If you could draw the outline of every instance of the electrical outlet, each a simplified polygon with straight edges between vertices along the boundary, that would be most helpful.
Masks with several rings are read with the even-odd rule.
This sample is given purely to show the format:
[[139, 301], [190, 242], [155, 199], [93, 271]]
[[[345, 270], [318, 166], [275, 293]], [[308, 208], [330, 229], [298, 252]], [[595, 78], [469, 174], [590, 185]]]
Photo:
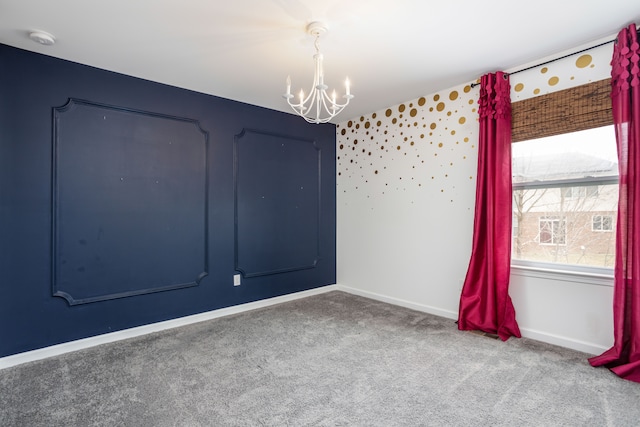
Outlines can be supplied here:
[[233, 277], [233, 285], [236, 286], [240, 286], [241, 284], [241, 275], [239, 274], [235, 274]]

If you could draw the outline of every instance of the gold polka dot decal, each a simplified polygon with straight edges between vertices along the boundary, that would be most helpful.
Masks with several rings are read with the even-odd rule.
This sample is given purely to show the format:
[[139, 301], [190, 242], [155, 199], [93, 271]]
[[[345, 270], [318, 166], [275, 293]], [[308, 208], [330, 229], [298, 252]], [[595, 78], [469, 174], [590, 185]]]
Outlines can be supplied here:
[[[461, 182], [468, 183], [467, 176], [473, 173], [475, 166], [471, 160], [477, 153], [471, 144], [462, 144], [462, 140], [475, 132], [478, 91], [466, 84], [446, 91], [425, 96], [341, 123], [336, 128], [337, 148], [337, 183], [339, 194], [356, 192], [370, 201], [394, 192], [405, 192], [416, 197], [411, 203], [422, 203], [429, 199], [428, 194], [449, 194], [446, 201], [458, 201], [450, 196], [457, 193], [455, 186]], [[473, 199], [464, 197], [465, 201]]]
[[591, 55], [587, 54], [580, 56], [576, 61], [575, 65], [579, 68], [585, 68], [591, 65], [593, 59]]
[[[356, 117], [336, 125], [336, 183], [339, 196], [338, 202], [356, 209], [376, 209], [389, 201], [387, 197], [395, 192], [402, 200], [428, 210], [427, 201], [440, 200], [439, 207], [454, 206], [469, 212], [472, 219], [478, 150], [478, 105], [479, 89], [466, 83], [461, 85], [390, 106], [373, 113]], [[612, 45], [601, 48], [602, 52], [591, 50], [511, 76], [511, 100], [516, 101], [582, 84], [607, 78]]]
[[569, 55], [550, 61], [545, 65], [535, 66], [530, 69], [524, 68], [523, 72], [513, 73], [511, 80], [512, 87], [511, 98], [512, 102], [523, 100], [536, 96], [554, 92], [590, 83], [610, 77], [610, 63], [613, 47], [612, 43], [605, 43], [573, 55]]

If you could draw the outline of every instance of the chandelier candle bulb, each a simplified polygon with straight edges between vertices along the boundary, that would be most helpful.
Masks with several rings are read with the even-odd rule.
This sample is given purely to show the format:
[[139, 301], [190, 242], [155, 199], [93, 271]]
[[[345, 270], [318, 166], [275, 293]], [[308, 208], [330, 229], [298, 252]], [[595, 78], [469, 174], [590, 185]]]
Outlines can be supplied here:
[[347, 96], [351, 95], [350, 94], [350, 82], [348, 78], [348, 76], [345, 81], [346, 93]]
[[286, 95], [290, 95], [291, 85], [291, 80], [290, 76], [287, 76], [286, 83]]

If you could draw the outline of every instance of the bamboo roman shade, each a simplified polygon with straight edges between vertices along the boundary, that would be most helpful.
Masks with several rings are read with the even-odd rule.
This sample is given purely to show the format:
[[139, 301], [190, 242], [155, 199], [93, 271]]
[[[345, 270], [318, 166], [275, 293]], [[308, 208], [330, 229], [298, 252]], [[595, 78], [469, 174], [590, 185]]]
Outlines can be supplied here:
[[539, 96], [512, 103], [512, 142], [516, 142], [584, 130], [613, 124], [611, 108], [611, 78]]

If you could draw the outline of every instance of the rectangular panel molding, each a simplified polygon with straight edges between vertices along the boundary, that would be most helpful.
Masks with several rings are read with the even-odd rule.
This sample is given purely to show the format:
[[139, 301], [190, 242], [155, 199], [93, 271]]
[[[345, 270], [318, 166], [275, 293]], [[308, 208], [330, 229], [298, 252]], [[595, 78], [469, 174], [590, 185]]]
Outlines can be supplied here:
[[234, 146], [235, 227], [235, 269], [247, 277], [254, 277], [314, 268], [320, 258], [321, 174], [321, 150], [314, 141], [293, 136], [249, 129], [245, 129], [235, 137]]
[[208, 186], [207, 154], [208, 150], [208, 135], [195, 120], [100, 104], [78, 99], [71, 99], [64, 105], [53, 109], [52, 243], [52, 296], [62, 297], [71, 305], [88, 303], [149, 293], [195, 286], [208, 274], [208, 234], [207, 230]]

